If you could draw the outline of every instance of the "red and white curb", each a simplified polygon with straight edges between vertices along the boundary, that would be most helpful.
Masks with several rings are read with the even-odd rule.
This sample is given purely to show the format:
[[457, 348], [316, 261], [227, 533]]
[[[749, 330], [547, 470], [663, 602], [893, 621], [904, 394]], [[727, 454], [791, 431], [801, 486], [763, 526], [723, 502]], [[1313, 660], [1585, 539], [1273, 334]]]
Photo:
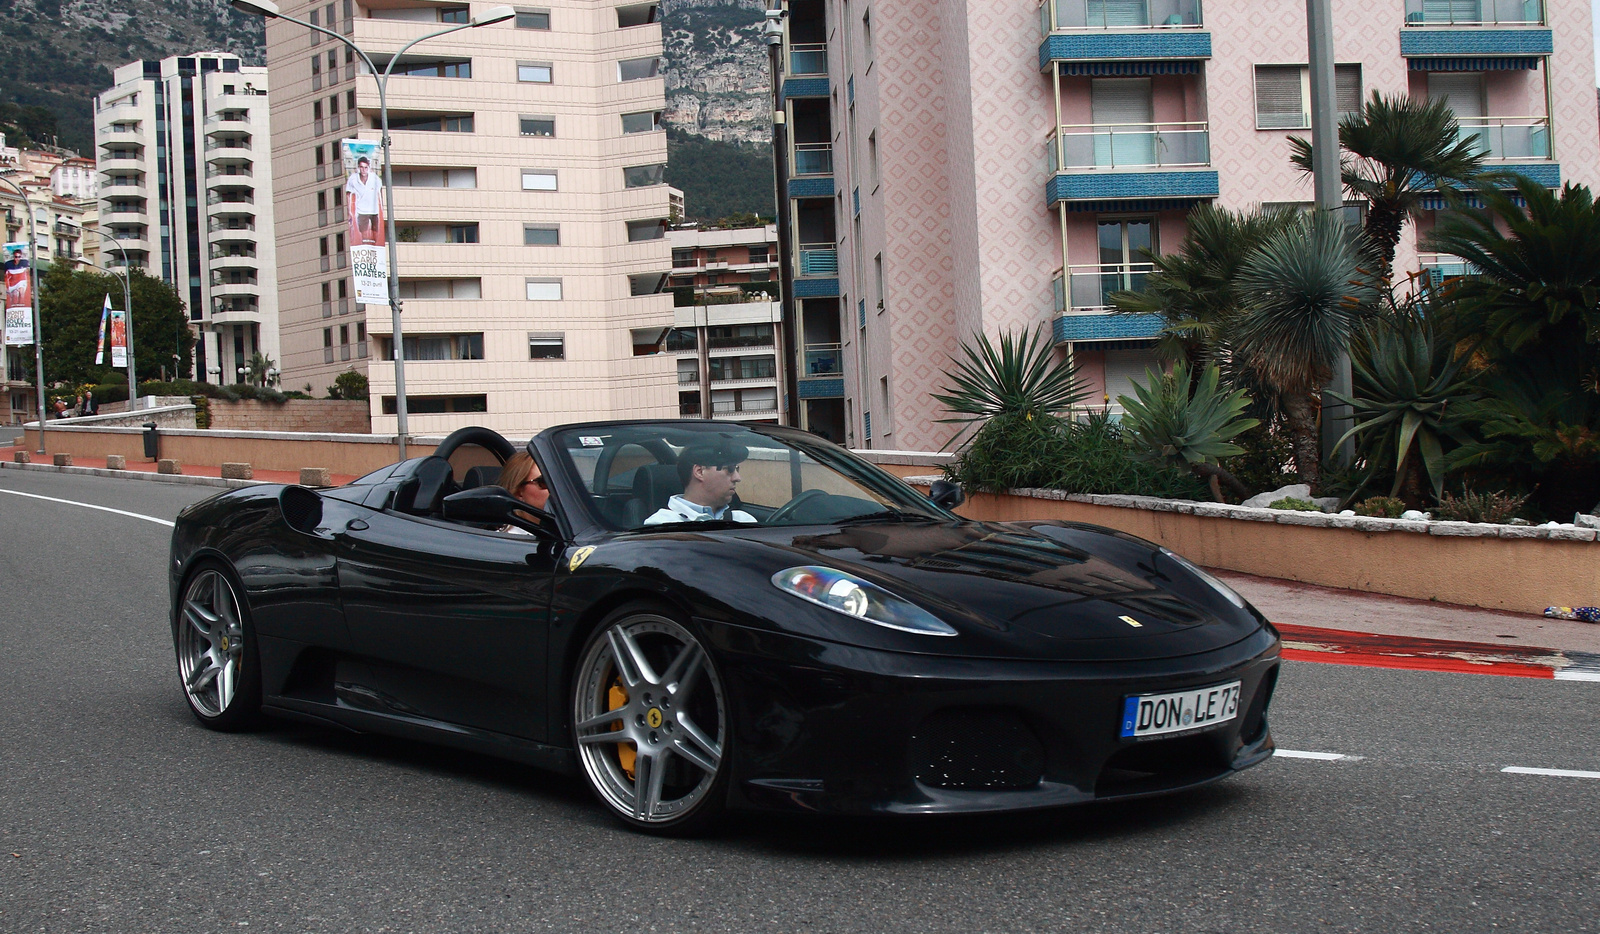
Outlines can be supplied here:
[[1282, 638], [1282, 657], [1291, 660], [1385, 668], [1483, 674], [1574, 681], [1600, 682], [1600, 655], [1526, 646], [1452, 641], [1359, 632], [1274, 623]]

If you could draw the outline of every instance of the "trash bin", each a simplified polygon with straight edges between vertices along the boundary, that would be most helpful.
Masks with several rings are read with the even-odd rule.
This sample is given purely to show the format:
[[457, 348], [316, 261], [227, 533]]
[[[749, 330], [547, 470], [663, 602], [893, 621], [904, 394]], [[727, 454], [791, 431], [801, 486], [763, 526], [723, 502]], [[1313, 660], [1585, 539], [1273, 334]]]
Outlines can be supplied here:
[[143, 437], [144, 457], [154, 460], [158, 459], [159, 455], [157, 423], [153, 422], [147, 422], [142, 424], [144, 429]]

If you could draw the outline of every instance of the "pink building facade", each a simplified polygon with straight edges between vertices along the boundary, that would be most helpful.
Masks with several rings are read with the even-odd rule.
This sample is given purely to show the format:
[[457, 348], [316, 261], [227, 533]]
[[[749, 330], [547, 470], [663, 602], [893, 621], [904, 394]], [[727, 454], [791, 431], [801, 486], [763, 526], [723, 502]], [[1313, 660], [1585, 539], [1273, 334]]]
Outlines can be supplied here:
[[[964, 339], [1043, 327], [1080, 364], [1095, 404], [1111, 407], [1153, 361], [1155, 321], [1109, 315], [1104, 295], [1138, 285], [1149, 268], [1142, 251], [1170, 252], [1184, 239], [1186, 212], [1207, 201], [1233, 209], [1311, 202], [1311, 182], [1288, 163], [1290, 135], [1309, 136], [1305, 6], [1302, 0], [1044, 0], [791, 0], [784, 89], [793, 149], [787, 189], [795, 215], [797, 298], [804, 317], [838, 313], [845, 371], [835, 382], [801, 380], [800, 396], [817, 415], [839, 411], [851, 446], [928, 451], [947, 446], [955, 430], [930, 394], [940, 390]], [[1554, 185], [1600, 181], [1592, 33], [1587, 6], [1524, 0], [1332, 0], [1338, 107], [1349, 112], [1374, 91], [1448, 100], [1491, 164]], [[1435, 222], [1431, 205], [1403, 235], [1396, 272], [1453, 266], [1453, 257], [1420, 254], [1417, 244]]]

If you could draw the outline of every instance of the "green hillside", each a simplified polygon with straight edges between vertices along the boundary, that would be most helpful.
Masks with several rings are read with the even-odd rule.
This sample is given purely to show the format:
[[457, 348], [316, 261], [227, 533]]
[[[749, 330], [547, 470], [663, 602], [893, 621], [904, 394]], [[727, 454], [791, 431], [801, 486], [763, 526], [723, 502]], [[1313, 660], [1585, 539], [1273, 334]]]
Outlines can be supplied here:
[[667, 181], [685, 193], [687, 219], [714, 220], [737, 214], [751, 213], [770, 218], [775, 216], [776, 206], [771, 146], [729, 143], [681, 133], [669, 128]]

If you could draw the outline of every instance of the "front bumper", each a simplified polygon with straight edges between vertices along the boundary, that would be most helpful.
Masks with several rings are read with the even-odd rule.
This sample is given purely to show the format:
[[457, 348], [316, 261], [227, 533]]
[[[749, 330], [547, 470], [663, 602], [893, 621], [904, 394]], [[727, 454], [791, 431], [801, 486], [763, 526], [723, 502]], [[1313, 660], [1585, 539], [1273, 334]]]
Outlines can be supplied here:
[[[1279, 639], [1268, 626], [1233, 646], [1183, 658], [1111, 663], [1027, 662], [892, 654], [702, 620], [727, 686], [734, 751], [729, 792], [729, 807], [849, 814], [927, 814], [1013, 811], [1158, 794], [1204, 785], [1267, 760], [1274, 747], [1266, 717], [1279, 666]], [[1134, 740], [1118, 735], [1125, 696], [1194, 688], [1241, 680], [1240, 715], [1205, 731]]]

